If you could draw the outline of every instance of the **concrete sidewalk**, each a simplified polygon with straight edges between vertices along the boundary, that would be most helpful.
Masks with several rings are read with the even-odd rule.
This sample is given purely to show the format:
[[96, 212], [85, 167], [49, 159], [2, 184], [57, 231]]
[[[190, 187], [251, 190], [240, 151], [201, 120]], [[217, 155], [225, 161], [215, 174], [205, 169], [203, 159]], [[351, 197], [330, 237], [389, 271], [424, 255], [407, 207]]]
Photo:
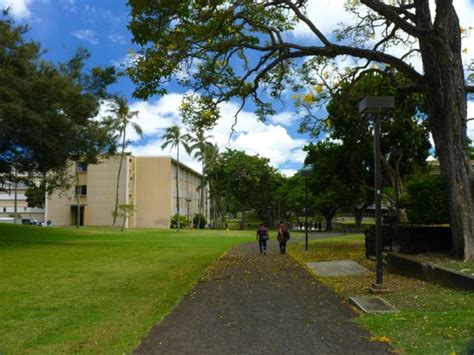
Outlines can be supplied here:
[[348, 306], [341, 304], [341, 300], [330, 290], [315, 280], [307, 271], [286, 255], [280, 255], [276, 242], [269, 242], [269, 251], [265, 257], [258, 254], [257, 242], [236, 247], [217, 262], [212, 272], [202, 281], [184, 299], [161, 323], [154, 327], [136, 351], [137, 354], [346, 354], [376, 354], [391, 353], [389, 348], [386, 344], [370, 342], [368, 333], [352, 321], [354, 314]]

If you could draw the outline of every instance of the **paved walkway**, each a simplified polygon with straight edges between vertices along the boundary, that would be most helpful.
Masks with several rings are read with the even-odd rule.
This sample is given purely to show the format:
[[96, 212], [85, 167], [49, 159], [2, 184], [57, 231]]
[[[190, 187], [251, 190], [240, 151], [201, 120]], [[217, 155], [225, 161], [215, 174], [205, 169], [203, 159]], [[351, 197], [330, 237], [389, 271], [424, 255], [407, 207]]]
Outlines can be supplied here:
[[368, 342], [369, 334], [350, 320], [355, 316], [348, 307], [342, 304], [335, 294], [317, 281], [304, 269], [286, 255], [280, 255], [275, 240], [268, 245], [270, 250], [265, 257], [258, 254], [256, 243], [235, 247], [221, 259], [217, 263], [213, 271], [158, 325], [154, 327], [136, 351], [137, 354], [350, 354], [371, 354], [389, 353], [389, 348], [381, 343]]

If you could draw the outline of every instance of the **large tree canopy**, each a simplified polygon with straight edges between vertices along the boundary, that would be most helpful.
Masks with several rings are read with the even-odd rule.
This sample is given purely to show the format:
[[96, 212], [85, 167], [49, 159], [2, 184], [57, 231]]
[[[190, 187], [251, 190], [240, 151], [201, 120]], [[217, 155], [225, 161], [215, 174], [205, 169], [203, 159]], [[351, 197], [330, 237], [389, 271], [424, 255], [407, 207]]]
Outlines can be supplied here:
[[[130, 71], [131, 78], [137, 85], [135, 96], [143, 98], [165, 93], [165, 84], [179, 74], [181, 83], [193, 90], [183, 107], [195, 104], [196, 110], [186, 110], [188, 121], [203, 126], [211, 124], [216, 120], [216, 105], [233, 97], [241, 98], [243, 105], [250, 97], [257, 106], [257, 111], [262, 117], [273, 112], [271, 102], [291, 85], [297, 87], [302, 84], [295, 76], [306, 62], [345, 56], [363, 59], [367, 62], [350, 70], [347, 75], [355, 76], [374, 62], [382, 63], [380, 72], [389, 74], [394, 67], [410, 81], [410, 89], [421, 92], [426, 98], [429, 127], [433, 135], [442, 170], [447, 177], [450, 209], [450, 222], [454, 238], [455, 255], [469, 259], [474, 258], [474, 209], [470, 192], [469, 175], [468, 139], [466, 132], [466, 93], [474, 91], [473, 87], [466, 85], [461, 54], [461, 31], [453, 0], [438, 0], [434, 10], [428, 0], [404, 0], [388, 1], [372, 0], [348, 1], [346, 9], [358, 15], [355, 23], [339, 30], [334, 35], [328, 36], [306, 15], [307, 0], [227, 1], [163, 0], [157, 1], [129, 0], [131, 11], [130, 27], [135, 41], [143, 47], [135, 65]], [[297, 22], [303, 24], [312, 35], [311, 39], [302, 40], [289, 34]], [[410, 61], [412, 54], [421, 57], [423, 70], [417, 70]]]
[[[80, 48], [73, 57], [65, 63], [55, 64], [46, 61], [41, 58], [42, 51], [39, 44], [25, 40], [28, 27], [16, 25], [8, 16], [0, 19], [0, 165], [7, 174], [13, 168], [23, 172], [43, 176], [57, 177], [56, 172], [64, 172], [69, 160], [84, 160], [91, 163], [96, 161], [99, 154], [114, 149], [115, 145], [108, 126], [94, 119], [98, 112], [101, 98], [105, 95], [107, 85], [115, 82], [115, 70], [111, 68], [94, 68], [87, 74], [84, 68], [90, 53]], [[48, 188], [55, 187], [50, 181]]]

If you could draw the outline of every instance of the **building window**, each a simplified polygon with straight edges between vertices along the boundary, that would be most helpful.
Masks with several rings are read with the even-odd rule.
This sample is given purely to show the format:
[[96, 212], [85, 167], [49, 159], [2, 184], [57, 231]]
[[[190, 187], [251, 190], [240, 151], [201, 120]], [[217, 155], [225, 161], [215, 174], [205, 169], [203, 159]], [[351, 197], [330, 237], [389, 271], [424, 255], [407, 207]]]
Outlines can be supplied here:
[[79, 172], [87, 172], [87, 163], [78, 163], [77, 170]]
[[6, 207], [3, 207], [3, 212], [6, 212]]
[[83, 196], [87, 195], [87, 185], [79, 185], [77, 186], [76, 187], [76, 197], [79, 193], [79, 195], [83, 195]]

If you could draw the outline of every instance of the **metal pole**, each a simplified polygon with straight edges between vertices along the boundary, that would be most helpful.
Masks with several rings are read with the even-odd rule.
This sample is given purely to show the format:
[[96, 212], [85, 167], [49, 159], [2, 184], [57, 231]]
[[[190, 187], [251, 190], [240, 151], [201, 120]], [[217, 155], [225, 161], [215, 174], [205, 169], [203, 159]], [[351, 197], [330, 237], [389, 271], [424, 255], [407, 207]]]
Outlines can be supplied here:
[[376, 226], [375, 230], [376, 234], [375, 236], [376, 240], [376, 285], [383, 285], [383, 280], [382, 247], [382, 222], [381, 199], [381, 168], [380, 163], [381, 159], [380, 142], [380, 123], [379, 118], [376, 113], [374, 120], [374, 153], [375, 187], [375, 197], [376, 211], [375, 209]]
[[14, 180], [14, 224], [17, 224], [17, 220], [18, 212], [17, 214], [18, 196], [18, 192], [17, 194], [18, 186], [18, 172], [16, 168], [15, 167]]
[[305, 251], [308, 251], [308, 200], [307, 202], [308, 197], [307, 178], [304, 178], [305, 184]]

